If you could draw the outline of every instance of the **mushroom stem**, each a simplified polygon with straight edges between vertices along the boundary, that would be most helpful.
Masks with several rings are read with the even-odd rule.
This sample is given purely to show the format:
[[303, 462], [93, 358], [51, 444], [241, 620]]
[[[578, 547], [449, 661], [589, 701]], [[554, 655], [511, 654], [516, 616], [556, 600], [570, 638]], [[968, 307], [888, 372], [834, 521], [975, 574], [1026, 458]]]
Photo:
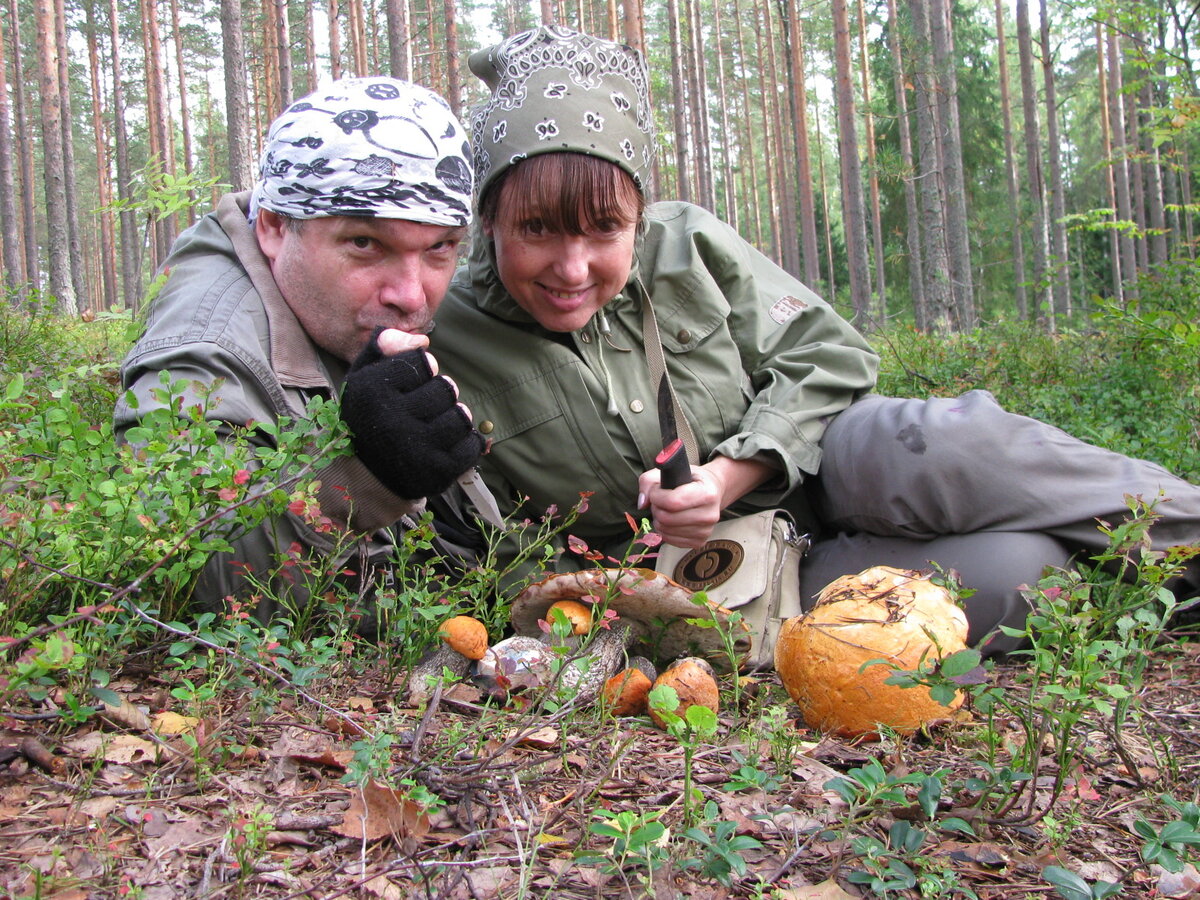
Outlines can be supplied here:
[[429, 699], [432, 694], [432, 689], [429, 684], [430, 679], [441, 676], [443, 669], [449, 669], [458, 681], [466, 675], [471, 663], [470, 659], [452, 648], [447, 644], [441, 643], [436, 651], [417, 664], [410, 672], [406, 686], [406, 703], [410, 706], [417, 706]]
[[633, 643], [637, 634], [636, 629], [629, 623], [616, 621], [608, 629], [600, 630], [586, 650], [578, 659], [588, 659], [590, 663], [578, 682], [571, 703], [576, 706], [586, 705], [596, 699], [607, 680], [623, 668], [625, 652]]

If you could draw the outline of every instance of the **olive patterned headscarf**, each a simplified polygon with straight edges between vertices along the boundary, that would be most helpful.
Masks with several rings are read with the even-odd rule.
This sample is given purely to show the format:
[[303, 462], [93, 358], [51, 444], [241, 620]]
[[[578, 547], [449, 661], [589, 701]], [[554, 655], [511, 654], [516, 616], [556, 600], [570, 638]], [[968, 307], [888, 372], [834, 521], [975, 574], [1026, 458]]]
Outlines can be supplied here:
[[645, 196], [654, 152], [648, 70], [641, 54], [627, 46], [573, 31], [567, 27], [542, 25], [470, 55], [469, 67], [491, 89], [491, 97], [472, 113], [471, 124], [478, 197], [482, 195], [499, 174], [521, 159], [548, 152], [577, 152], [605, 159], [627, 171]]

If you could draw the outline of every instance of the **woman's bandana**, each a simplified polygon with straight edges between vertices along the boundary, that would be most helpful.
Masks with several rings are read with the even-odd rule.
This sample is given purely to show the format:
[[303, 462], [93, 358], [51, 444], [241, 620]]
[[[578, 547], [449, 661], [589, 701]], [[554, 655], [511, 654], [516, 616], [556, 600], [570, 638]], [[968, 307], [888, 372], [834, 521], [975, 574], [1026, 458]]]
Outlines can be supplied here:
[[271, 125], [250, 203], [249, 218], [253, 221], [260, 207], [297, 219], [340, 215], [391, 218], [439, 225], [462, 226], [469, 224], [472, 183], [469, 145], [463, 128], [442, 98], [423, 87], [385, 76], [341, 79], [291, 104]]
[[472, 139], [479, 194], [505, 169], [526, 157], [549, 152], [575, 152], [606, 159], [628, 172], [645, 196], [654, 155], [653, 122], [650, 108], [648, 71], [642, 55], [628, 46], [591, 36], [560, 26], [540, 26], [470, 55], [469, 67], [492, 90], [489, 100], [471, 113]]

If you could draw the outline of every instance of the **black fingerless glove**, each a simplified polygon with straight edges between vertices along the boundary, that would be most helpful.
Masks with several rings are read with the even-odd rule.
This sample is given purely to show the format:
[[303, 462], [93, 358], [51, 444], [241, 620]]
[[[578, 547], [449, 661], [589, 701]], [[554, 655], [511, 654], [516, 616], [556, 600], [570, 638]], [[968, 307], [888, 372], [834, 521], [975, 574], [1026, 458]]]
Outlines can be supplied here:
[[476, 463], [484, 448], [484, 438], [476, 431], [457, 401], [453, 387], [444, 377], [434, 376], [424, 350], [414, 350], [387, 357], [378, 349], [378, 331], [349, 369], [342, 395], [341, 416], [350, 429], [355, 453], [376, 478], [401, 498], [414, 499], [439, 494]]

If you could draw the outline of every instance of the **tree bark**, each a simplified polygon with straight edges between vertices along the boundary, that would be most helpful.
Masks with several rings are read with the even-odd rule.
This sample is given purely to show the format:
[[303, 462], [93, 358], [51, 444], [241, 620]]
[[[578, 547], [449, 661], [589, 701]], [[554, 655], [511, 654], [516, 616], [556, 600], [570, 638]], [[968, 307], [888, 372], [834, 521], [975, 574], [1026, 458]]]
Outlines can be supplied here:
[[294, 97], [292, 55], [288, 0], [264, 0], [264, 2], [273, 2], [275, 7], [275, 33], [278, 57], [278, 90], [280, 112], [290, 106]]
[[0, 240], [4, 273], [4, 285], [8, 301], [13, 305], [19, 305], [25, 291], [26, 281], [21, 246], [20, 221], [17, 214], [16, 189], [13, 165], [13, 145], [10, 121], [8, 96], [9, 90], [3, 24], [0, 20]]
[[386, 13], [389, 47], [390, 74], [394, 77], [406, 80], [412, 80], [412, 66], [411, 62], [409, 12], [407, 0], [387, 0]]
[[73, 136], [74, 130], [71, 96], [71, 80], [69, 68], [70, 50], [67, 40], [65, 0], [55, 0], [55, 13], [54, 20], [57, 49], [58, 78], [61, 103], [62, 148], [64, 171], [64, 193], [61, 201], [66, 208], [70, 276], [79, 311], [87, 301], [87, 282], [84, 275], [82, 243], [79, 220], [79, 209]]
[[755, 10], [753, 18], [756, 40], [756, 52], [758, 61], [757, 78], [761, 107], [763, 131], [760, 142], [763, 149], [763, 166], [765, 174], [768, 218], [770, 223], [770, 238], [769, 247], [761, 247], [776, 263], [780, 262], [780, 208], [777, 172], [778, 155], [775, 151], [775, 135], [777, 122], [774, 117], [768, 85], [767, 67], [761, 63], [768, 58], [762, 24], [770, 15], [769, 9]]
[[721, 194], [721, 203], [717, 210], [718, 214], [737, 231], [740, 219], [734, 189], [734, 174], [732, 170], [730, 148], [733, 138], [729, 114], [729, 95], [725, 67], [726, 52], [722, 40], [722, 0], [713, 0], [715, 55], [717, 70], [718, 110], [721, 126], [720, 152]]
[[682, 69], [683, 61], [683, 49], [681, 40], [678, 7], [676, 0], [667, 0], [668, 31], [669, 49], [671, 58], [672, 104], [674, 131], [674, 143], [676, 166], [676, 178], [675, 195], [678, 200], [688, 201], [692, 200], [691, 181], [688, 172], [688, 140], [686, 110], [687, 99]]
[[888, 0], [888, 37], [893, 70], [893, 86], [897, 116], [898, 140], [903, 174], [906, 220], [905, 236], [908, 259], [908, 279], [915, 324], [921, 329], [926, 316], [922, 267], [920, 216], [914, 177], [915, 171], [906, 87], [905, 69], [900, 48], [900, 26], [896, 0]]
[[847, 0], [832, 0], [836, 73], [834, 93], [836, 99], [844, 229], [849, 266], [850, 291], [855, 323], [868, 323], [870, 316], [870, 280], [866, 241], [866, 230], [855, 116], [856, 107], [853, 90], [851, 68], [851, 52]]
[[1053, 306], [1049, 303], [1048, 284], [1048, 235], [1044, 197], [1044, 184], [1041, 166], [1040, 131], [1033, 71], [1031, 31], [1029, 17], [1028, 0], [1017, 0], [1016, 9], [1024, 120], [1024, 133], [1028, 187], [1032, 210], [1033, 260], [1033, 275], [1034, 281], [1030, 314], [1036, 320], [1044, 316], [1047, 327], [1053, 330]]
[[112, 76], [113, 118], [116, 165], [116, 194], [121, 203], [119, 221], [122, 295], [126, 309], [137, 310], [140, 304], [141, 286], [139, 238], [136, 214], [131, 205], [132, 170], [129, 155], [129, 142], [125, 117], [126, 104], [124, 89], [124, 77], [120, 52], [118, 0], [108, 0], [109, 20], [110, 62]]
[[[183, 145], [183, 167], [185, 172], [189, 177], [193, 172], [193, 153], [190, 122], [192, 117], [189, 106], [182, 34], [180, 21], [178, 0], [171, 0], [170, 7], [172, 22], [172, 34], [175, 53], [179, 87], [180, 119], [180, 127]], [[188, 226], [195, 221], [195, 203], [197, 198], [189, 192], [190, 202], [185, 213]]]
[[1002, 0], [995, 0], [995, 5], [1002, 112], [1002, 123], [1005, 147], [1005, 171], [1010, 209], [1012, 213], [1012, 231], [1013, 263], [1015, 275], [1015, 290], [1018, 318], [1025, 321], [1029, 316], [1026, 289], [1026, 270], [1020, 211], [1020, 199], [1012, 123], [1011, 104]]
[[866, 144], [867, 156], [871, 233], [875, 266], [875, 281], [876, 303], [874, 316], [877, 322], [884, 322], [887, 314], [886, 283], [884, 265], [884, 251], [877, 165], [876, 160], [874, 117], [871, 96], [871, 80], [866, 26], [865, 3], [860, 0], [858, 7], [858, 25], [864, 128], [864, 140]]
[[789, 80], [791, 85], [792, 123], [797, 161], [797, 186], [800, 240], [804, 282], [813, 290], [818, 290], [820, 281], [820, 263], [817, 240], [815, 202], [808, 133], [807, 82], [805, 71], [804, 37], [797, 0], [787, 0], [787, 16], [789, 47]]
[[88, 55], [91, 90], [93, 99], [92, 110], [92, 123], [97, 175], [97, 192], [100, 208], [97, 214], [100, 232], [99, 241], [101, 295], [99, 308], [106, 309], [115, 304], [117, 299], [116, 270], [112, 214], [111, 210], [112, 194], [109, 178], [110, 167], [107, 130], [104, 123], [97, 32], [93, 2], [87, 2], [85, 6]]
[[1040, 29], [1042, 49], [1042, 64], [1045, 95], [1047, 133], [1046, 155], [1049, 169], [1049, 192], [1050, 196], [1048, 230], [1051, 242], [1052, 290], [1055, 316], [1070, 316], [1072, 309], [1065, 204], [1065, 189], [1062, 174], [1062, 162], [1055, 74], [1053, 70], [1053, 53], [1046, 0], [1040, 0]]
[[49, 288], [59, 312], [68, 315], [76, 310], [76, 299], [70, 271], [69, 232], [65, 201], [65, 178], [62, 139], [63, 133], [61, 96], [59, 88], [55, 14], [54, 0], [36, 0], [35, 13], [39, 70], [45, 201], [48, 237], [47, 241]]
[[[1126, 145], [1121, 60], [1118, 32], [1110, 25], [1107, 30], [1108, 96], [1110, 129], [1112, 137], [1112, 167], [1117, 204], [1117, 218], [1127, 224], [1133, 221]], [[1127, 228], [1122, 228], [1118, 234], [1123, 290], [1126, 296], [1130, 295], [1137, 273], [1134, 241]]]
[[444, 11], [446, 30], [445, 60], [448, 75], [446, 98], [456, 116], [462, 115], [462, 98], [457, 20], [455, 14], [455, 0], [444, 0]]
[[[31, 290], [36, 291], [41, 290], [41, 277], [37, 241], [32, 237], [37, 234], [36, 195], [32, 141], [18, 141], [18, 166], [20, 174], [21, 231], [25, 280]], [[30, 135], [32, 128], [26, 110], [25, 69], [21, 57], [24, 48], [21, 33], [17, 0], [9, 0], [8, 4], [12, 66], [12, 108], [14, 119], [14, 135]]]
[[248, 89], [245, 65], [244, 42], [240, 0], [221, 0], [221, 21], [225, 75], [225, 97], [230, 180], [233, 191], [242, 191], [250, 188], [254, 180], [251, 149], [248, 102]]
[[956, 325], [959, 330], [968, 330], [977, 326], [978, 318], [975, 303], [966, 188], [964, 172], [958, 98], [957, 71], [948, 0], [932, 0], [928, 9], [931, 41], [936, 72], [939, 136], [944, 174], [944, 196], [946, 207], [947, 249], [952, 280]]
[[949, 263], [947, 256], [944, 210], [941, 187], [938, 177], [939, 169], [935, 90], [927, 13], [923, 0], [908, 0], [916, 49], [914, 67], [914, 103], [917, 120], [918, 152], [918, 180], [920, 187], [921, 223], [920, 227], [923, 250], [922, 269], [924, 278], [925, 318], [917, 323], [918, 327], [930, 331], [948, 331], [953, 329], [955, 322]]

